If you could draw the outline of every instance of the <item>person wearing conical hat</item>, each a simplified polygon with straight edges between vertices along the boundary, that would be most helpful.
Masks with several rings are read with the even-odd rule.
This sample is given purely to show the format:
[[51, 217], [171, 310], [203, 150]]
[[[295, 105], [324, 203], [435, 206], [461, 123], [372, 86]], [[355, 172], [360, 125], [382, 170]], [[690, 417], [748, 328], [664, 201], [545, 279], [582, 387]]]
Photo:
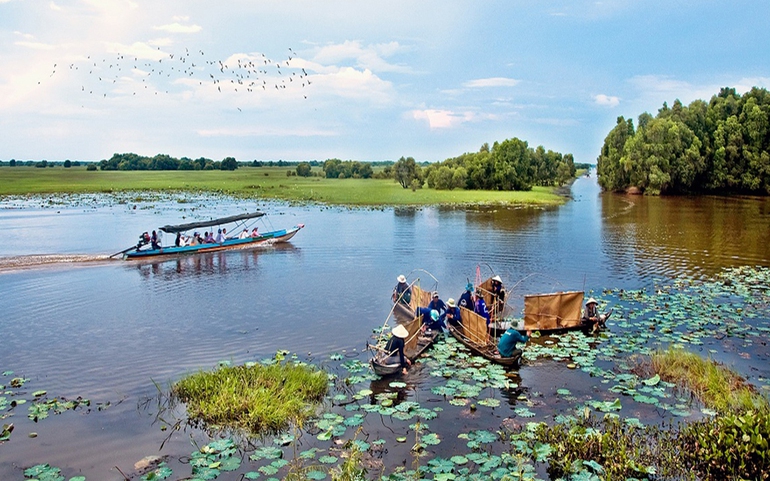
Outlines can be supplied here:
[[596, 333], [604, 324], [606, 317], [598, 312], [598, 302], [592, 297], [588, 299], [585, 305], [584, 322], [592, 327], [592, 333]]
[[405, 340], [408, 336], [408, 331], [402, 324], [397, 324], [393, 329], [391, 333], [391, 337], [388, 341], [384, 349], [392, 355], [397, 352], [399, 356], [400, 365], [402, 369], [402, 374], [407, 374], [407, 366], [411, 366], [411, 362], [404, 354]]
[[407, 284], [405, 275], [399, 275], [397, 278], [397, 284], [394, 289], [392, 297], [394, 303], [398, 302], [402, 304], [409, 305], [411, 301], [411, 296], [412, 294], [411, 287]]
[[456, 326], [462, 322], [461, 317], [461, 313], [459, 308], [453, 298], [449, 298], [447, 302], [447, 308], [446, 312], [442, 316], [441, 323], [445, 325], [447, 322], [451, 325]]

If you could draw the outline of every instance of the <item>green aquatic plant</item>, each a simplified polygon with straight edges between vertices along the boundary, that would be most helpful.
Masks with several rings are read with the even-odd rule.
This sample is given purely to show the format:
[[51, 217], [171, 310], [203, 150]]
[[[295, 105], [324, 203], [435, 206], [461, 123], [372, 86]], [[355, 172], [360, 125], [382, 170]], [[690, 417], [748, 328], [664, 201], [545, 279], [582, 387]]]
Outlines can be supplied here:
[[171, 390], [172, 395], [186, 404], [189, 417], [200, 420], [210, 425], [243, 428], [255, 433], [276, 433], [284, 429], [291, 423], [300, 424], [312, 414], [314, 407], [326, 394], [328, 387], [326, 374], [318, 369], [289, 362], [266, 365], [260, 364], [246, 366], [224, 366], [212, 371], [201, 371], [188, 376], [174, 384]]
[[689, 424], [684, 428], [681, 435], [682, 453], [686, 460], [706, 479], [748, 479], [765, 480], [770, 478], [770, 417], [767, 410], [736, 413], [727, 413], [708, 419]]
[[[758, 410], [767, 413], [769, 406], [767, 398], [761, 395], [738, 374], [712, 360], [703, 358], [693, 353], [680, 349], [669, 348], [665, 351], [657, 351], [650, 357], [651, 369], [661, 378], [685, 387], [694, 393], [696, 397], [708, 407], [721, 412], [735, 411]], [[649, 380], [644, 383], [650, 385]]]

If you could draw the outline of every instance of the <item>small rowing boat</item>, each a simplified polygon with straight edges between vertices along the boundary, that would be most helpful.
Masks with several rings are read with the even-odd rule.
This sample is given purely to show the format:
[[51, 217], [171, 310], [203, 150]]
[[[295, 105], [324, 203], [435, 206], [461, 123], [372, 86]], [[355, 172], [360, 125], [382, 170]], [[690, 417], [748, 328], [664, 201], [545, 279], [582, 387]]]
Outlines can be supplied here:
[[522, 351], [518, 349], [514, 351], [511, 357], [504, 357], [500, 355], [493, 337], [489, 334], [486, 319], [482, 316], [464, 307], [460, 307], [461, 315], [461, 323], [448, 323], [447, 327], [452, 335], [472, 352], [490, 361], [504, 366], [515, 367], [520, 364]]
[[[397, 302], [391, 311], [394, 319], [407, 319], [407, 321], [399, 323], [408, 331], [405, 341], [404, 356], [413, 362], [429, 347], [433, 344], [440, 332], [435, 330], [422, 332], [421, 328], [422, 318], [414, 314], [418, 307], [426, 307], [430, 301], [430, 293], [422, 290], [419, 286], [411, 285], [412, 294], [409, 305]], [[401, 372], [400, 358], [397, 351], [389, 352], [384, 347], [385, 338], [381, 333], [377, 345], [368, 345], [374, 353], [370, 363], [375, 373], [380, 376], [390, 376]]]
[[[190, 245], [177, 245], [165, 246], [158, 244], [153, 246], [146, 238], [140, 236], [140, 242], [134, 247], [129, 248], [114, 255], [122, 254], [124, 260], [136, 260], [161, 257], [186, 255], [204, 252], [213, 252], [238, 249], [251, 249], [289, 241], [305, 225], [299, 224], [291, 228], [244, 236], [221, 238], [221, 242], [197, 243]], [[163, 232], [180, 236], [188, 231], [210, 227], [234, 224], [236, 228], [232, 231], [237, 231], [245, 226], [244, 231], [248, 231], [247, 221], [259, 218], [266, 215], [262, 212], [253, 212], [204, 221], [175, 225], [168, 225], [158, 228]]]

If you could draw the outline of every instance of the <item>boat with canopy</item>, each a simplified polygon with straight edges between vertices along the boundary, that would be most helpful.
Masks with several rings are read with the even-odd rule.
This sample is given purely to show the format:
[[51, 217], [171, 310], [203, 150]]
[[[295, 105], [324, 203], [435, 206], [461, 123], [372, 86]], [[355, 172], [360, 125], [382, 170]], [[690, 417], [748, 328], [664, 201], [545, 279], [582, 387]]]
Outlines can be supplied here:
[[[276, 230], [247, 236], [241, 235], [234, 237], [227, 237], [221, 242], [163, 246], [160, 241], [154, 248], [145, 234], [141, 236], [138, 244], [115, 254], [111, 257], [122, 254], [124, 260], [135, 260], [160, 257], [184, 255], [197, 253], [239, 249], [249, 249], [266, 246], [288, 241], [305, 225], [299, 224], [289, 229]], [[182, 234], [193, 230], [219, 226], [234, 225], [233, 233], [242, 229], [247, 232], [254, 221], [266, 215], [265, 213], [257, 211], [214, 219], [175, 225], [166, 225], [159, 228], [159, 230], [168, 234]]]

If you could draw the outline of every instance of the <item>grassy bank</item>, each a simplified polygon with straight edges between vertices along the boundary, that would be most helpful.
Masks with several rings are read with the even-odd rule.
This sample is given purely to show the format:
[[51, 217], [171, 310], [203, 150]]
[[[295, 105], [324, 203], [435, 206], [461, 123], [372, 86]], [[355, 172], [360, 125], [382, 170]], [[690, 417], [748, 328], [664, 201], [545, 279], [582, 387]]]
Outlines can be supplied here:
[[556, 194], [553, 188], [537, 187], [527, 192], [480, 191], [419, 189], [415, 191], [404, 189], [392, 179], [329, 179], [318, 177], [306, 177], [286, 176], [288, 167], [242, 168], [232, 171], [86, 171], [85, 167], [68, 168], [1, 167], [0, 172], [0, 195], [52, 194], [59, 193], [89, 193], [150, 190], [215, 191], [246, 198], [276, 199], [290, 201], [306, 201], [350, 205], [425, 205], [448, 204], [460, 205], [481, 204], [512, 204], [557, 205], [564, 202], [564, 198]]
[[687, 388], [705, 405], [720, 412], [754, 410], [768, 411], [768, 400], [759, 394], [739, 375], [714, 361], [705, 359], [694, 353], [678, 349], [670, 348], [666, 351], [659, 351], [652, 354], [651, 359], [651, 367], [662, 379]]
[[274, 365], [225, 366], [213, 371], [195, 373], [177, 382], [172, 389], [172, 394], [186, 404], [188, 416], [211, 425], [243, 428], [255, 434], [274, 433], [286, 428], [291, 423], [301, 425], [306, 418], [314, 413], [314, 407], [327, 392], [327, 377], [321, 370], [288, 362]]

